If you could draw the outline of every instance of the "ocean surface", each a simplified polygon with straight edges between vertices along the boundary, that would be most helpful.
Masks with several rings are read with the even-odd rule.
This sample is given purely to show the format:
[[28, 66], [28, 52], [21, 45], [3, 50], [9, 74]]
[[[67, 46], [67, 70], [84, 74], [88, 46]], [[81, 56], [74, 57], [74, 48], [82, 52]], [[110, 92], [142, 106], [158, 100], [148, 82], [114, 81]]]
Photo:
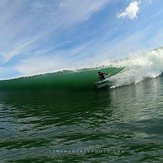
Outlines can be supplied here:
[[162, 49], [157, 49], [150, 52], [141, 55], [141, 56], [112, 63], [113, 67], [102, 67], [100, 70], [107, 72], [111, 74], [110, 80], [112, 84], [111, 88], [96, 89], [94, 84], [97, 80], [97, 73], [99, 69], [85, 69], [78, 71], [64, 71], [56, 73], [21, 78], [10, 80], [0, 81], [0, 163], [13, 162], [19, 163], [30, 162], [66, 162], [70, 163], [77, 162], [95, 162], [99, 163], [116, 162], [163, 162], [163, 78], [162, 74], [163, 70], [163, 56]]

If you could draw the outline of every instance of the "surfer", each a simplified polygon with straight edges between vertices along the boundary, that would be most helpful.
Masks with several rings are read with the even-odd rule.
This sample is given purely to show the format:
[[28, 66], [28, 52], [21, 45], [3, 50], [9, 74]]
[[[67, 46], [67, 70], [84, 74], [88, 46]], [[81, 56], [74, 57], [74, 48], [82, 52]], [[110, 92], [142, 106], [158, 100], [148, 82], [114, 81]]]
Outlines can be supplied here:
[[105, 75], [109, 75], [106, 73], [104, 73], [99, 71], [98, 73], [100, 81], [101, 80], [105, 80]]

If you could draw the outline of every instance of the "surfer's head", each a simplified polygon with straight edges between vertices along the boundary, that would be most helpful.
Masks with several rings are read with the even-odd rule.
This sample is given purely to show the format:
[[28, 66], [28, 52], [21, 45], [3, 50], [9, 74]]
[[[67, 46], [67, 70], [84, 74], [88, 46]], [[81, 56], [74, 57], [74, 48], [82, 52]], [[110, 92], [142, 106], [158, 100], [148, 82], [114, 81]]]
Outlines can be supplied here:
[[99, 72], [98, 70], [98, 74], [101, 74], [100, 70]]

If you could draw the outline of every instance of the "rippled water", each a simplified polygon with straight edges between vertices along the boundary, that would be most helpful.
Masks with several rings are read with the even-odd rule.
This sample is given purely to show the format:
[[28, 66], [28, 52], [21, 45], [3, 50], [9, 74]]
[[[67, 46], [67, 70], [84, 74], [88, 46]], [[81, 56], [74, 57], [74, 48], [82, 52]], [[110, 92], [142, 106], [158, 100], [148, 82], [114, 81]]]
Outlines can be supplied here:
[[142, 162], [163, 161], [163, 95], [163, 77], [147, 80], [138, 84], [113, 89], [100, 91], [66, 92], [40, 91], [35, 92], [7, 91], [0, 92], [0, 162], [86, 162]]

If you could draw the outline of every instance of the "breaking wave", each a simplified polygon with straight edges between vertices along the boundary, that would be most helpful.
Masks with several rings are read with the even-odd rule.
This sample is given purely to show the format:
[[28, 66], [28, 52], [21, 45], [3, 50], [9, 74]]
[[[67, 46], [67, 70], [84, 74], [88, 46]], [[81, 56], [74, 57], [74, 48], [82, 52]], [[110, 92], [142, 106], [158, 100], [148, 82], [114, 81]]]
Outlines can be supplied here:
[[95, 88], [95, 84], [98, 80], [98, 76], [97, 73], [99, 70], [108, 73], [112, 76], [108, 79], [112, 82], [111, 88], [133, 84], [136, 84], [148, 78], [155, 78], [161, 75], [163, 71], [163, 48], [158, 48], [133, 57], [127, 58], [122, 60], [118, 60], [111, 63], [111, 65], [104, 66], [96, 68], [92, 68], [84, 69], [73, 71], [68, 70], [59, 72], [40, 75], [28, 77], [24, 77], [15, 79], [7, 80], [0, 81], [0, 90], [25, 90], [29, 91], [34, 90], [47, 90], [45, 89], [52, 90], [72, 90], [91, 90]]

